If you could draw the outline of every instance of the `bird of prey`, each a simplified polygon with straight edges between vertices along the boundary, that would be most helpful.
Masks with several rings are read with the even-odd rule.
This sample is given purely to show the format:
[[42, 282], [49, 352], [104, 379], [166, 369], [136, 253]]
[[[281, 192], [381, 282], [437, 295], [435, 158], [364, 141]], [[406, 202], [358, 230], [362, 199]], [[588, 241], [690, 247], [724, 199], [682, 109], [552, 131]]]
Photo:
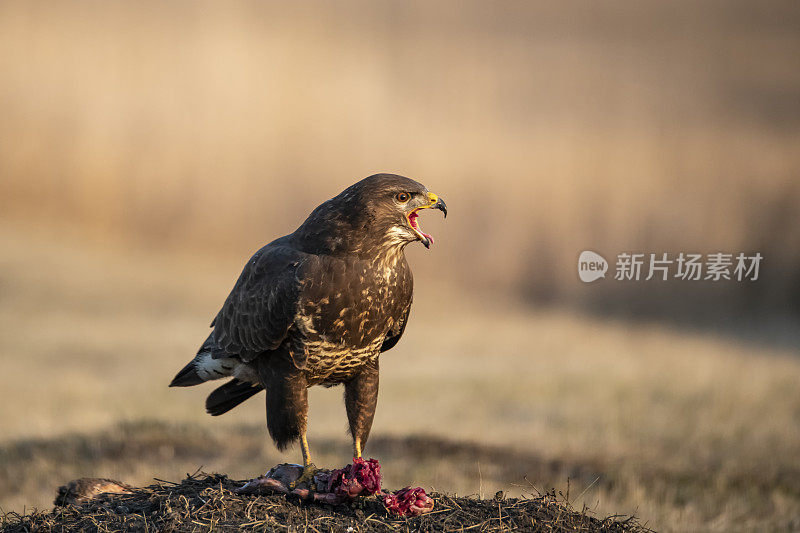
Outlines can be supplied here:
[[268, 433], [280, 450], [299, 439], [302, 448], [304, 472], [300, 481], [309, 480], [317, 470], [311, 460], [306, 435], [308, 406], [307, 387], [344, 385], [344, 400], [355, 457], [360, 457], [375, 415], [379, 377], [379, 354], [395, 346], [405, 330], [412, 301], [413, 277], [403, 251], [408, 244], [419, 240], [428, 249], [434, 238], [422, 231], [417, 220], [420, 210], [432, 208], [447, 214], [446, 203], [420, 183], [399, 175], [377, 174], [361, 180], [316, 208], [296, 231], [275, 240], [258, 250], [245, 266], [236, 283], [210, 327], [214, 328], [195, 356], [175, 377], [169, 386], [193, 386], [213, 379], [233, 378], [212, 392], [206, 402], [207, 412], [217, 417], [265, 389]]

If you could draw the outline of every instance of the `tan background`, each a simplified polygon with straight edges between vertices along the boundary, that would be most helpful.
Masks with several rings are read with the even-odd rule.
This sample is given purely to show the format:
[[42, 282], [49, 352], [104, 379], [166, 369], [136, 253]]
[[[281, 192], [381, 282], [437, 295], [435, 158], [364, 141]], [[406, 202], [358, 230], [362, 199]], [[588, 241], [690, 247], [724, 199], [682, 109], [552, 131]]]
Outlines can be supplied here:
[[[426, 215], [422, 225], [438, 238], [433, 250], [409, 249], [417, 280], [416, 310], [404, 341], [384, 358], [374, 453], [386, 464], [389, 484], [419, 483], [457, 493], [531, 490], [558, 487], [601, 513], [634, 513], [661, 530], [800, 528], [800, 411], [797, 304], [800, 293], [800, 9], [793, 2], [581, 2], [577, 3], [365, 2], [334, 3], [3, 2], [0, 6], [0, 403], [0, 505], [5, 510], [48, 505], [55, 485], [79, 475], [116, 475], [136, 484], [206, 468], [245, 478], [296, 452], [278, 455], [265, 440], [262, 400], [253, 400], [228, 416], [213, 420], [201, 412], [208, 389], [166, 390], [171, 376], [191, 357], [249, 253], [274, 237], [292, 231], [312, 208], [359, 178], [382, 170], [417, 178], [448, 201], [449, 219]], [[761, 252], [765, 257], [758, 283], [579, 283], [575, 270], [577, 255], [588, 248], [612, 258], [619, 252]], [[311, 442], [331, 465], [347, 460], [344, 412], [338, 390], [313, 392]]]

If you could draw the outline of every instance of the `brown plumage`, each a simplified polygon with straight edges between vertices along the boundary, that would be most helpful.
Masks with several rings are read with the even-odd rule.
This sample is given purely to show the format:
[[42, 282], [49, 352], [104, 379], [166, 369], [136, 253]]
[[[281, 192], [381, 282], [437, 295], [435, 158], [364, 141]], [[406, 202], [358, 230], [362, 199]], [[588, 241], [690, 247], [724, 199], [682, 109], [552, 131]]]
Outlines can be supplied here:
[[346, 411], [357, 457], [367, 440], [375, 412], [378, 390], [378, 355], [396, 345], [405, 329], [412, 301], [413, 277], [404, 254], [405, 245], [418, 240], [428, 248], [434, 240], [418, 228], [417, 219], [419, 209], [434, 208], [447, 212], [444, 202], [416, 181], [392, 174], [378, 174], [364, 179], [317, 207], [297, 230], [264, 246], [249, 260], [223, 306], [212, 323], [213, 330], [191, 362], [173, 379], [171, 386], [188, 386], [226, 377], [234, 378], [211, 394], [205, 405], [212, 416], [222, 414], [260, 391], [266, 390], [267, 427], [279, 449], [300, 438], [306, 467], [311, 465], [305, 438], [308, 405], [307, 388], [314, 385], [332, 386], [344, 383]]

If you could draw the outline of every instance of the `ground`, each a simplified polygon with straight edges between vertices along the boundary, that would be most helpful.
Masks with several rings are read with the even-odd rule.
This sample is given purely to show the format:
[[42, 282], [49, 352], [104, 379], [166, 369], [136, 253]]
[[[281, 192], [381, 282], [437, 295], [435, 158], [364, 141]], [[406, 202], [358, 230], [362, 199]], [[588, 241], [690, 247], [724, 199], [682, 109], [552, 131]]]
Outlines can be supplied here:
[[[490, 497], [499, 489], [519, 498], [530, 483], [543, 493], [553, 488], [566, 494], [577, 509], [585, 504], [599, 516], [635, 515], [648, 527], [661, 531], [737, 531], [798, 529], [800, 512], [800, 360], [797, 349], [777, 336], [767, 339], [677, 329], [658, 324], [618, 322], [552, 310], [533, 310], [486, 301], [472, 302], [443, 296], [431, 281], [419, 276], [414, 312], [402, 343], [381, 358], [381, 391], [376, 420], [365, 455], [382, 461], [386, 486], [420, 485], [431, 491]], [[6, 512], [50, 508], [55, 486], [83, 476], [117, 478], [139, 487], [150, 484], [154, 476], [175, 480], [199, 469], [245, 479], [264, 472], [273, 464], [299, 461], [299, 448], [279, 454], [266, 437], [263, 397], [258, 396], [221, 418], [205, 415], [202, 402], [212, 388], [168, 389], [170, 377], [192, 356], [207, 332], [207, 325], [229, 289], [239, 262], [207, 264], [184, 258], [105, 246], [102, 250], [30, 233], [13, 232], [0, 227], [0, 348], [3, 370], [0, 374], [0, 508]], [[311, 389], [310, 442], [319, 466], [341, 466], [351, 458], [340, 388]]]
[[129, 531], [192, 532], [199, 528], [220, 531], [258, 530], [263, 531], [328, 531], [367, 532], [390, 531], [503, 531], [644, 532], [635, 519], [623, 517], [596, 518], [585, 510], [577, 511], [564, 502], [563, 496], [552, 493], [524, 498], [504, 498], [502, 494], [484, 500], [435, 494], [435, 511], [419, 517], [401, 518], [391, 516], [376, 498], [362, 498], [351, 504], [337, 506], [306, 504], [281, 496], [244, 496], [232, 492], [245, 481], [234, 481], [223, 475], [201, 475], [185, 478], [181, 483], [162, 481], [144, 488], [134, 489], [132, 495], [107, 495], [80, 506], [56, 507], [53, 511], [24, 515], [10, 514], [0, 518], [4, 532], [53, 531], [73, 530], [90, 531]]

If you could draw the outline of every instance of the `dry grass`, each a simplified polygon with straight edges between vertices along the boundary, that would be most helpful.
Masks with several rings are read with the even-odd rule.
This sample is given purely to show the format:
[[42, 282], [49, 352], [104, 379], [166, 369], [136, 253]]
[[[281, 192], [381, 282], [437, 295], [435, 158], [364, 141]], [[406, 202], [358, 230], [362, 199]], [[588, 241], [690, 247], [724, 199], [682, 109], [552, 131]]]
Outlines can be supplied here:
[[330, 505], [304, 505], [281, 496], [243, 496], [234, 491], [245, 483], [217, 475], [188, 476], [180, 483], [158, 480], [157, 484], [135, 490], [133, 495], [105, 497], [80, 506], [59, 507], [48, 513], [34, 513], [22, 516], [13, 513], [0, 516], [0, 525], [6, 533], [26, 533], [30, 531], [83, 531], [104, 532], [125, 531], [194, 532], [200, 527], [215, 531], [345, 531], [355, 533], [398, 531], [451, 532], [473, 530], [484, 532], [501, 531], [647, 533], [632, 517], [610, 517], [600, 520], [584, 509], [576, 511], [556, 493], [538, 494], [521, 499], [498, 498], [483, 500], [434, 494], [435, 508], [433, 512], [414, 518], [399, 518], [388, 513], [376, 498], [362, 498], [350, 504]]
[[[4, 2], [0, 7], [0, 206], [7, 216], [57, 227], [68, 221], [100, 241], [124, 240], [173, 249], [180, 247], [239, 258], [257, 243], [292, 230], [312, 208], [356, 179], [380, 170], [416, 176], [447, 199], [453, 215], [448, 224], [430, 223], [440, 242], [438, 253], [416, 266], [419, 272], [447, 269], [453, 283], [509, 291], [539, 300], [592, 306], [640, 315], [666, 313], [702, 319], [711, 314], [780, 313], [797, 306], [800, 264], [800, 150], [800, 70], [795, 67], [800, 48], [800, 7], [794, 1], [715, 1], [566, 3], [406, 2], [245, 2], [231, 5], [149, 1], [139, 2]], [[760, 251], [767, 257], [762, 282], [755, 288], [732, 284], [710, 287], [684, 283], [587, 289], [575, 283], [574, 265], [579, 252], [588, 247], [612, 256], [623, 251]]]
[[[454, 301], [423, 279], [418, 280], [417, 307], [403, 343], [382, 359], [382, 391], [371, 442], [366, 451], [383, 461], [390, 486], [414, 483], [448, 492], [490, 495], [501, 489], [519, 496], [526, 477], [540, 489], [570, 490], [574, 505], [585, 504], [600, 514], [633, 514], [658, 530], [708, 529], [727, 532], [798, 527], [800, 476], [795, 458], [800, 455], [800, 361], [796, 349], [766, 347], [740, 340], [674, 331], [655, 325], [605, 322], [556, 313], [534, 313], [500, 303]], [[297, 461], [297, 449], [281, 455], [267, 442], [262, 401], [254, 399], [223, 418], [213, 419], [203, 413], [202, 402], [210, 388], [166, 389], [170, 377], [194, 352], [229, 285], [231, 264], [197, 267], [192, 258], [83, 248], [30, 233], [1, 231], [3, 298], [0, 302], [0, 351], [3, 355], [0, 414], [4, 438], [0, 450], [0, 505], [6, 510], [49, 506], [55, 486], [78, 476], [116, 477], [140, 487], [155, 476], [175, 479], [200, 467], [244, 479], [280, 461]], [[311, 445], [325, 465], [346, 462], [348, 449], [340, 390], [311, 390]]]

